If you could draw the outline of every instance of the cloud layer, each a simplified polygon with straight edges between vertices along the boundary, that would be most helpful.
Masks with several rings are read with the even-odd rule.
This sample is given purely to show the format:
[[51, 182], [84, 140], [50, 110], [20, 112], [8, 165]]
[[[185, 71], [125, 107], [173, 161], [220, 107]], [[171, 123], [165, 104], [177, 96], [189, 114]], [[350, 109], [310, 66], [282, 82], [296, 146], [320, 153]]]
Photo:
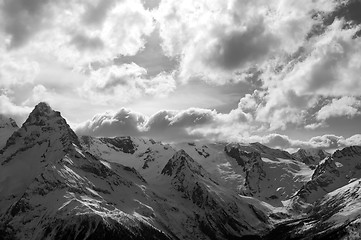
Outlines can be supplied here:
[[[360, 19], [357, 13], [361, 6], [357, 1], [306, 0], [302, 1], [268, 0], [242, 1], [234, 0], [196, 1], [186, 0], [181, 3], [169, 0], [162, 0], [158, 3], [136, 0], [51, 1], [47, 0], [2, 0], [0, 4], [0, 37], [5, 40], [0, 43], [0, 112], [22, 121], [35, 103], [45, 100], [63, 112], [70, 111], [69, 116], [74, 123], [84, 122], [77, 127], [80, 133], [101, 136], [109, 136], [115, 133], [151, 137], [173, 141], [184, 139], [244, 140], [253, 136], [277, 136], [279, 142], [286, 141], [279, 135], [294, 131], [318, 131], [338, 126], [332, 124], [336, 118], [342, 125], [361, 116], [361, 64]], [[238, 98], [238, 107], [234, 102], [224, 104], [223, 108], [202, 109], [203, 103], [174, 111], [157, 106], [157, 112], [149, 117], [123, 107], [135, 106], [137, 101], [151, 105], [153, 101], [159, 103], [186, 86], [190, 86], [186, 96], [197, 97], [197, 90], [191, 87], [194, 82], [230, 89], [230, 93], [211, 92], [215, 102], [225, 94], [234, 95], [230, 99]], [[98, 114], [91, 120], [83, 121], [98, 112], [102, 112], [108, 109], [114, 113]], [[240, 82], [245, 89], [231, 89]], [[293, 139], [289, 146], [295, 146]], [[345, 135], [351, 135], [349, 130]]]

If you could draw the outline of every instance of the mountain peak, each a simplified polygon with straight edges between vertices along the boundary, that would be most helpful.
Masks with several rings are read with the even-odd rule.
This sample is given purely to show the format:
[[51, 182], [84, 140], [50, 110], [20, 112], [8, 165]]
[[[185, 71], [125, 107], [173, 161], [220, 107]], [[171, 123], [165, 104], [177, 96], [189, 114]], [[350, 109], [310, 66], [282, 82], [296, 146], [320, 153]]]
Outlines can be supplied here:
[[35, 106], [34, 110], [38, 110], [44, 112], [48, 112], [52, 111], [52, 109], [48, 103], [44, 102], [40, 102]]
[[27, 119], [24, 123], [21, 128], [14, 132], [7, 142], [5, 146], [1, 151], [3, 152], [7, 151], [10, 157], [11, 155], [23, 148], [27, 149], [37, 144], [40, 145], [46, 143], [50, 146], [54, 147], [57, 149], [68, 149], [73, 143], [79, 147], [80, 147], [79, 139], [58, 111], [54, 111], [47, 103], [42, 102], [37, 105], [29, 115]]
[[45, 125], [45, 122], [52, 118], [57, 117], [61, 117], [60, 114], [60, 112], [54, 111], [48, 104], [44, 102], [41, 102], [35, 106], [33, 110], [29, 115], [29, 116], [25, 122], [24, 124], [25, 126], [32, 125], [36, 125], [41, 126]]
[[184, 151], [186, 150], [181, 149], [175, 153], [165, 166], [162, 171], [161, 174], [175, 177], [178, 175], [187, 175], [191, 176], [188, 174], [194, 175], [198, 175], [202, 176], [206, 175], [205, 171], [200, 164], [199, 164], [190, 156]]

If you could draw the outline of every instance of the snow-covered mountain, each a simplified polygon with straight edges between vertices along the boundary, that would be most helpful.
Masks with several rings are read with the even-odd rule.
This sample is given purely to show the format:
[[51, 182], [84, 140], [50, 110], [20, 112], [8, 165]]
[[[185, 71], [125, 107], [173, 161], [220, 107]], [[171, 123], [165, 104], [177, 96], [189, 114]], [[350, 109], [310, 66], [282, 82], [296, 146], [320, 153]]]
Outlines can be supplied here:
[[13, 134], [2, 151], [0, 159], [0, 231], [2, 239], [117, 239], [121, 237], [132, 239], [154, 239], [170, 239], [169, 235], [158, 228], [158, 223], [152, 217], [152, 208], [146, 204], [151, 201], [145, 192], [145, 180], [133, 169], [99, 159], [83, 151], [75, 134], [58, 112], [54, 111], [45, 103], [40, 103], [35, 108], [21, 128]]
[[133, 167], [149, 182], [153, 182], [155, 176], [159, 174], [161, 170], [167, 163], [170, 157], [178, 150], [183, 150], [193, 159], [212, 175], [212, 178], [224, 186], [231, 189], [235, 192], [244, 195], [256, 197], [275, 206], [283, 206], [282, 202], [297, 192], [303, 184], [311, 179], [313, 171], [310, 167], [296, 159], [288, 152], [277, 149], [272, 149], [259, 143], [243, 144], [235, 143], [186, 142], [169, 145], [149, 139], [142, 139], [131, 137], [103, 138], [98, 138], [82, 136], [81, 141], [82, 146], [90, 152], [95, 155], [113, 162], [121, 163], [127, 166]]
[[307, 215], [302, 215], [294, 219], [288, 220], [280, 224], [263, 238], [264, 240], [283, 239], [318, 239], [322, 240], [333, 239], [341, 239], [356, 240], [361, 239], [361, 179], [359, 179], [350, 183], [327, 194], [315, 203]]
[[18, 125], [16, 123], [12, 118], [8, 118], [0, 114], [0, 149], [1, 149], [5, 146], [6, 142], [11, 135], [18, 129]]
[[361, 178], [361, 146], [351, 146], [334, 152], [331, 157], [329, 157], [320, 162], [320, 163], [316, 168], [312, 176], [312, 179], [309, 181], [298, 191], [294, 200], [299, 203], [299, 201], [303, 201], [308, 203], [312, 203], [319, 199], [326, 194], [346, 185], [351, 182]]
[[259, 143], [243, 144], [237, 144], [233, 143], [227, 145], [225, 150], [228, 155], [236, 159], [239, 164], [244, 166], [245, 180], [241, 193], [245, 195], [252, 196], [276, 206], [283, 206], [282, 202], [288, 199], [297, 192], [304, 183], [310, 180], [313, 172], [306, 164], [294, 159], [292, 155], [285, 151], [269, 148]]
[[173, 155], [176, 152], [170, 145], [155, 141], [151, 139], [144, 139], [132, 137], [101, 138], [96, 138], [87, 136], [80, 136], [80, 142], [84, 149], [85, 149], [94, 155], [112, 162], [118, 163], [137, 169], [147, 181], [151, 181], [156, 176], [160, 174], [164, 166]]
[[[208, 172], [187, 154], [183, 151], [166, 152], [171, 147], [150, 140], [144, 143], [156, 145], [150, 150], [140, 148], [144, 141], [134, 142], [127, 138], [117, 138], [113, 141], [93, 139], [95, 141], [103, 141], [121, 152], [119, 158], [127, 158], [131, 154], [145, 152], [156, 159], [150, 161], [145, 155], [132, 159], [138, 161], [141, 157], [143, 164], [148, 161], [151, 167], [160, 166], [156, 160], [165, 157], [162, 153], [171, 155], [160, 170], [151, 172], [156, 175], [148, 182], [134, 168], [105, 160], [88, 152], [82, 147], [78, 138], [58, 112], [54, 111], [46, 103], [40, 103], [35, 108], [21, 128], [12, 134], [0, 154], [0, 239], [161, 239], [238, 239], [247, 235], [264, 234], [271, 228], [272, 222], [268, 219], [272, 209], [268, 205], [252, 199], [245, 199], [216, 182]], [[83, 138], [82, 144], [91, 144]], [[135, 163], [130, 158], [128, 163]], [[156, 149], [160, 150], [157, 156]]]
[[14, 131], [0, 152], [0, 239], [209, 239], [360, 239], [360, 226], [361, 146], [347, 147], [330, 155], [323, 151], [315, 150], [300, 150], [294, 154], [257, 143], [229, 143], [193, 142], [166, 144], [149, 139], [129, 137], [103, 138], [76, 135], [59, 112], [54, 111], [45, 103], [39, 103], [19, 130], [12, 120], [3, 121], [5, 128], [12, 127]]
[[293, 157], [312, 167], [314, 167], [319, 164], [321, 160], [325, 159], [325, 158], [330, 156], [331, 154], [321, 149], [299, 149], [298, 151], [292, 154]]

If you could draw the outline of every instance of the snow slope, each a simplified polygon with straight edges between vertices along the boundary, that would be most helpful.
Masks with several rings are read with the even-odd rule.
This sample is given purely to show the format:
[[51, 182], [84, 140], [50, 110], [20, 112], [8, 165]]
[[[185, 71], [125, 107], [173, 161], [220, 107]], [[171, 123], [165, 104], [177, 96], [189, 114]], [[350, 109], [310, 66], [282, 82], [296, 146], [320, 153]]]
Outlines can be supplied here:
[[11, 135], [18, 129], [18, 127], [16, 123], [12, 118], [8, 118], [0, 114], [0, 149], [1, 149], [5, 146], [6, 142]]
[[306, 183], [297, 193], [296, 197], [293, 202], [297, 203], [302, 204], [302, 200], [307, 203], [312, 203], [319, 199], [326, 194], [348, 184], [356, 179], [361, 178], [361, 146], [351, 146], [334, 152], [331, 157], [329, 157], [320, 162], [320, 163], [316, 168], [311, 180]]
[[285, 151], [269, 148], [259, 143], [243, 144], [234, 143], [226, 145], [226, 153], [236, 159], [239, 164], [244, 166], [245, 178], [245, 182], [243, 187], [241, 193], [245, 195], [255, 197], [274, 206], [283, 206], [283, 201], [287, 200], [297, 192], [304, 183], [310, 180], [313, 172], [306, 164], [294, 159], [292, 155]]
[[151, 139], [145, 139], [130, 137], [102, 138], [97, 138], [86, 136], [81, 136], [80, 139], [81, 144], [86, 151], [88, 151], [94, 155], [115, 163], [119, 163], [137, 169], [147, 181], [151, 181], [155, 176], [159, 175], [165, 165], [175, 152], [175, 151], [170, 145], [155, 141]]
[[315, 203], [313, 207], [307, 215], [293, 220], [289, 220], [279, 225], [272, 231], [268, 235], [263, 238], [264, 240], [279, 239], [317, 239], [321, 240], [325, 239], [339, 239], [356, 240], [361, 239], [361, 178], [353, 182], [346, 185], [327, 194]]

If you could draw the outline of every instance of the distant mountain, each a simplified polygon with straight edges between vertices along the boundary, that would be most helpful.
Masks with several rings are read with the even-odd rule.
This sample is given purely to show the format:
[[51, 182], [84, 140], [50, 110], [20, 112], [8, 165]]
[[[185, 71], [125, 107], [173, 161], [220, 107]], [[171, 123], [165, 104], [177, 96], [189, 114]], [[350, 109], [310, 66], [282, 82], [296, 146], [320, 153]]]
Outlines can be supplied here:
[[288, 199], [296, 193], [303, 185], [305, 183], [310, 180], [313, 172], [307, 165], [297, 160], [290, 154], [288, 152], [277, 149], [272, 149], [259, 143], [243, 144], [234, 143], [226, 145], [225, 151], [228, 155], [236, 159], [239, 164], [244, 166], [245, 180], [241, 193], [245, 195], [251, 196], [271, 204], [274, 206], [283, 206], [282, 202]]
[[11, 118], [6, 117], [0, 114], [0, 149], [1, 149], [5, 146], [6, 142], [11, 135], [19, 128], [15, 121]]
[[298, 151], [292, 154], [293, 157], [301, 161], [307, 165], [313, 167], [313, 168], [320, 163], [320, 161], [331, 155], [331, 154], [321, 149], [299, 149]]

